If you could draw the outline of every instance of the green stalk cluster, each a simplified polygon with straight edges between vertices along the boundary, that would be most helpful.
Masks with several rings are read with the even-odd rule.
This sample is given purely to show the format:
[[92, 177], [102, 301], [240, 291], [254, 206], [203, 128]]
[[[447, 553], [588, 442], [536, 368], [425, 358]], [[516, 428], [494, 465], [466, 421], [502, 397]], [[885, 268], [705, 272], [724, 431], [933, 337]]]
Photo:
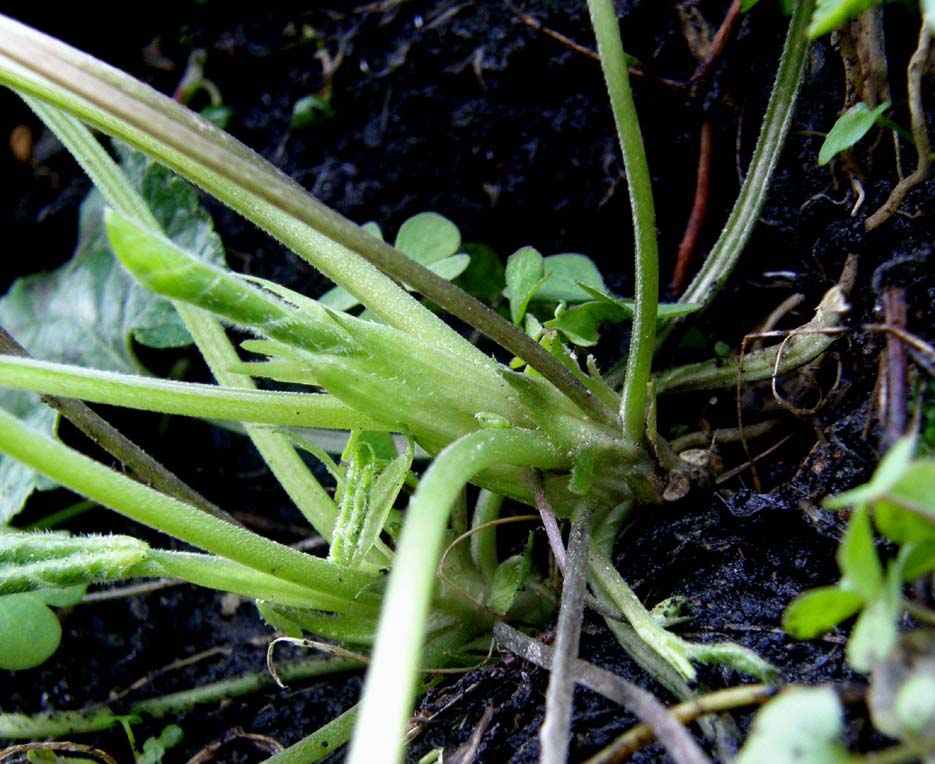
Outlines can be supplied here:
[[[559, 517], [573, 517], [575, 530], [557, 659], [556, 686], [549, 689], [548, 741], [567, 740], [578, 624], [587, 584], [606, 610], [621, 611], [628, 622], [610, 626], [641, 663], [677, 695], [696, 677], [692, 661], [726, 663], [758, 675], [769, 674], [769, 665], [734, 645], [693, 646], [659, 626], [608, 560], [623, 519], [632, 504], [661, 502], [665, 479], [684, 468], [655, 434], [650, 387], [658, 310], [658, 257], [651, 183], [612, 1], [588, 0], [625, 165], [634, 220], [636, 293], [632, 339], [621, 395], [580, 369], [558, 341], [540, 344], [435, 274], [328, 209], [245, 147], [139, 83], [83, 54], [0, 16], [0, 81], [28, 94], [36, 110], [83, 163], [112, 206], [104, 221], [112, 248], [127, 270], [146, 288], [173, 301], [220, 384], [210, 388], [81, 370], [25, 359], [0, 359], [0, 384], [138, 408], [240, 421], [297, 506], [332, 545], [327, 561], [283, 546], [120, 475], [0, 411], [0, 451], [115, 510], [208, 552], [170, 553], [121, 537], [72, 540], [58, 536], [0, 535], [0, 594], [141, 576], [170, 576], [255, 598], [268, 622], [292, 636], [307, 633], [373, 649], [363, 703], [328, 731], [273, 758], [277, 762], [312, 760], [323, 741], [346, 740], [355, 716], [358, 731], [349, 756], [352, 764], [399, 760], [402, 736], [416, 695], [418, 667], [463, 661], [465, 645], [490, 627], [505, 581], [535, 594], [515, 560], [499, 562], [492, 523], [505, 496], [542, 507], [543, 494]], [[376, 315], [380, 323], [340, 313], [273, 283], [242, 277], [201, 261], [164, 236], [149, 209], [76, 117], [143, 150], [204, 188], [296, 251]], [[260, 425], [298, 425], [354, 431], [341, 466], [315, 451], [338, 479], [337, 501], [312, 477], [284, 433]], [[803, 0], [794, 20], [778, 85], [790, 92], [770, 102], [773, 143], [785, 134], [804, 57], [801, 20], [814, 1]], [[467, 530], [464, 488], [470, 481], [485, 488], [475, 514], [476, 535], [452, 556], [470, 606], [437, 584], [436, 571], [445, 545]], [[482, 353], [403, 288], [410, 286], [529, 364], [528, 372], [516, 373]], [[729, 227], [740, 250], [775, 161], [751, 173], [758, 178]], [[401, 434], [411, 439], [409, 453], [381, 460], [360, 435], [361, 431]], [[266, 393], [254, 389], [253, 376], [318, 387], [327, 394]], [[254, 333], [242, 348], [264, 358], [245, 362], [229, 343], [217, 319]], [[392, 506], [405, 482], [417, 484], [400, 531]], [[417, 482], [410, 474], [414, 442], [435, 459]], [[732, 261], [705, 267], [694, 284], [721, 282]], [[818, 345], [804, 340], [788, 347], [801, 356]], [[564, 759], [562, 743], [555, 743], [548, 760]], [[537, 599], [540, 613], [553, 603], [549, 593]], [[672, 387], [688, 384], [680, 377], [662, 381]]]

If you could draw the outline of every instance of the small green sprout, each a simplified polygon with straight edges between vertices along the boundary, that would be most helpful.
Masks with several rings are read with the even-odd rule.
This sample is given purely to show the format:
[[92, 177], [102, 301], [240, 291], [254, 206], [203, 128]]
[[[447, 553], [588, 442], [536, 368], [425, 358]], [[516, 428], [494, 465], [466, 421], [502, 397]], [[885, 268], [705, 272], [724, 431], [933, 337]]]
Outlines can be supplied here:
[[[870, 482], [826, 501], [825, 506], [830, 509], [854, 508], [845, 536], [838, 550], [838, 563], [842, 576], [838, 584], [806, 592], [790, 604], [783, 617], [783, 625], [787, 632], [800, 639], [810, 639], [828, 631], [855, 614], [860, 613], [847, 644], [847, 661], [858, 671], [869, 672], [886, 657], [896, 641], [898, 621], [902, 607], [901, 590], [904, 582], [912, 581], [935, 569], [935, 459], [913, 459], [915, 438], [907, 437], [898, 442], [882, 460]], [[901, 546], [899, 553], [883, 567], [875, 547], [873, 525], [879, 532]]]
[[827, 135], [820, 149], [818, 161], [819, 165], [828, 164], [834, 157], [858, 143], [871, 129], [874, 125], [879, 123], [885, 112], [890, 108], [891, 104], [887, 101], [881, 104], [871, 111], [864, 102], [859, 102], [843, 113], [837, 120]]

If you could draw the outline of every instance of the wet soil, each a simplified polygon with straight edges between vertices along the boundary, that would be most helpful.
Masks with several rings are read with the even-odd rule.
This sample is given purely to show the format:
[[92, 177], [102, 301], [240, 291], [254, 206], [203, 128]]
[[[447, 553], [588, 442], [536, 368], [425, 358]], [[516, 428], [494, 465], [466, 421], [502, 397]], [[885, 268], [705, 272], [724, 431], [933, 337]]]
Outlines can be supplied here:
[[[172, 93], [194, 48], [207, 50], [206, 71], [233, 112], [229, 130], [356, 222], [375, 220], [390, 232], [415, 211], [436, 210], [456, 221], [468, 241], [484, 242], [504, 257], [530, 243], [546, 254], [575, 250], [594, 257], [617, 294], [633, 292], [626, 185], [597, 62], [548, 30], [590, 47], [584, 4], [548, 1], [515, 10], [507, 2], [392, 1], [367, 5], [324, 3], [309, 11], [276, 4], [248, 18], [217, 2], [142, 5], [118, 38], [76, 9], [52, 14], [11, 4], [5, 10]], [[701, 348], [668, 347], [659, 362], [683, 362], [710, 355], [717, 341], [733, 349], [782, 301], [799, 291], [805, 298], [779, 325], [787, 329], [804, 323], [851, 253], [860, 258], [847, 335], [820, 369], [792, 377], [783, 391], [802, 408], [823, 401], [811, 415], [774, 411], [778, 424], [768, 436], [749, 445], [753, 455], [782, 444], [714, 489], [696, 490], [680, 503], [639, 513], [617, 546], [617, 564], [647, 605], [677, 594], [692, 601], [696, 618], [679, 631], [696, 640], [734, 639], [775, 663], [790, 682], [860, 682], [843, 664], [844, 631], [806, 644], [790, 640], [778, 626], [783, 608], [799, 591], [837, 579], [834, 555], [842, 520], [819, 509], [821, 498], [866, 479], [878, 459], [880, 431], [874, 395], [883, 340], [859, 326], [880, 320], [879, 301], [886, 286], [905, 287], [909, 330], [930, 341], [935, 323], [935, 270], [931, 261], [933, 181], [911, 195], [906, 212], [873, 234], [863, 235], [862, 219], [882, 202], [896, 178], [890, 139], [856, 156], [864, 171], [862, 208], [840, 167], [817, 168], [817, 149], [844, 101], [841, 58], [826, 40], [813, 46], [793, 127], [758, 227], [716, 310], [696, 321]], [[707, 78], [688, 84], [697, 66], [673, 3], [623, 2], [625, 48], [641, 62], [634, 84], [657, 195], [663, 283], [667, 282], [693, 199], [700, 127], [706, 116], [714, 123], [710, 200], [697, 251], [706, 253], [730, 209], [755, 141], [786, 25], [775, 3], [761, 3], [744, 20]], [[63, 614], [64, 648], [44, 667], [3, 677], [0, 705], [5, 711], [73, 708], [114, 698], [113, 706], [264, 667], [266, 629], [251, 606], [185, 585], [77, 608]], [[35, 139], [32, 161], [23, 163], [3, 152], [2, 223], [8, 248], [3, 280], [56, 266], [74, 246], [77, 207], [89, 184], [15, 99], [3, 93], [0, 108], [4, 136], [16, 125], [29, 125]], [[477, 752], [476, 762], [535, 762], [547, 675], [509, 658], [431, 691], [419, 712], [425, 730], [411, 751], [413, 761], [436, 745], [453, 749], [469, 738], [488, 706], [496, 709]], [[303, 526], [260, 463], [238, 437], [193, 423], [107, 412], [132, 429], [149, 449], [192, 484], [243, 520], [286, 542], [300, 539]], [[359, 693], [359, 676], [259, 694], [197, 709], [180, 717], [186, 741], [165, 760], [182, 762], [227, 735], [212, 762], [255, 762], [268, 754], [235, 728], [290, 744], [352, 704]], [[235, 216], [211, 205], [232, 266], [318, 295], [325, 284], [311, 269]], [[736, 395], [728, 391], [667, 400], [659, 414], [667, 435], [736, 426]], [[573, 761], [583, 760], [634, 723], [631, 715], [581, 689], [576, 696]], [[333, 116], [312, 128], [290, 128], [293, 103], [326, 87], [321, 52], [344, 58], [331, 79]], [[894, 94], [901, 93], [916, 23], [904, 7], [891, 6], [886, 15]], [[643, 684], [647, 682], [595, 619], [586, 630], [582, 656]], [[132, 530], [99, 509], [71, 525], [76, 531]], [[774, 406], [768, 389], [753, 389], [743, 398], [747, 425]], [[124, 762], [130, 755], [120, 733], [86, 737]], [[728, 2], [688, 3], [716, 29]], [[708, 670], [702, 685], [716, 689], [745, 681], [733, 672]], [[742, 467], [750, 457], [737, 445], [720, 452], [726, 470]], [[599, 350], [604, 360], [616, 358], [626, 337], [613, 333]], [[158, 731], [164, 721], [148, 721], [136, 732], [139, 740]], [[904, 96], [895, 96], [896, 120], [908, 124]], [[636, 760], [664, 761], [662, 750], [648, 747]], [[68, 502], [45, 496], [43, 509]]]

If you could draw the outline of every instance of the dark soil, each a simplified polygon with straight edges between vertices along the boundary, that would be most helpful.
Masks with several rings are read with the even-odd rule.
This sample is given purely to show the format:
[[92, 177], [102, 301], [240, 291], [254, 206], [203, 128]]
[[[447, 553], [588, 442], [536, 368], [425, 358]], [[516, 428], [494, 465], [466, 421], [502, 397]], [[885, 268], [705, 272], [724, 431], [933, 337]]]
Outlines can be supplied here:
[[[629, 214], [625, 180], [598, 65], [589, 57], [525, 22], [507, 3], [411, 0], [358, 6], [330, 1], [309, 12], [269, 3], [245, 17], [220, 2], [140, 4], [117, 36], [82, 6], [62, 11], [7, 3], [7, 12], [119, 66], [168, 93], [175, 88], [191, 49], [208, 51], [206, 71], [234, 112], [229, 130], [352, 220], [376, 220], [390, 233], [415, 211], [438, 210], [459, 224], [466, 240], [487, 243], [504, 257], [530, 243], [545, 254], [578, 251], [595, 257], [616, 293], [632, 293]], [[867, 479], [878, 459], [880, 430], [874, 396], [882, 338], [858, 330], [835, 345], [832, 368], [796, 377], [786, 393], [806, 405], [823, 395], [825, 403], [812, 415], [781, 414], [778, 428], [750, 448], [756, 454], [788, 436], [783, 445], [729, 481], [670, 506], [644, 511], [619, 542], [617, 565], [648, 605], [678, 593], [694, 602], [696, 618], [680, 631], [696, 640], [733, 639], [776, 663], [791, 682], [857, 682], [843, 663], [844, 631], [809, 643], [795, 643], [778, 628], [782, 609], [799, 591], [837, 579], [834, 557], [841, 520], [818, 509], [821, 498]], [[843, 103], [843, 70], [836, 50], [823, 40], [813, 47], [793, 129], [756, 232], [717, 309], [697, 321], [705, 348], [666, 351], [662, 363], [709, 355], [716, 340], [735, 348], [782, 301], [797, 291], [806, 298], [780, 325], [789, 329], [806, 321], [850, 253], [861, 257], [850, 322], [853, 327], [879, 320], [879, 297], [887, 285], [905, 286], [909, 330], [930, 341], [935, 323], [935, 271], [931, 261], [933, 181], [911, 195], [906, 211], [872, 235], [863, 235], [862, 219], [881, 203], [896, 179], [890, 142], [883, 139], [871, 157], [860, 153], [867, 198], [856, 217], [850, 214], [856, 198], [839, 167], [817, 168], [817, 149]], [[729, 211], [754, 144], [786, 26], [776, 3], [762, 2], [746, 17], [710, 76], [689, 87], [695, 66], [672, 2], [623, 2], [625, 48], [644, 64], [634, 84], [657, 195], [663, 282], [667, 282], [693, 198], [699, 129], [706, 114], [715, 125], [709, 208], [699, 243], [699, 256], [708, 251]], [[64, 612], [66, 636], [61, 651], [44, 667], [4, 677], [0, 705], [4, 711], [79, 708], [146, 681], [114, 704], [264, 668], [266, 629], [248, 602], [222, 609], [220, 595], [181, 586]], [[53, 267], [67, 259], [75, 243], [76, 209], [89, 184], [16, 99], [3, 92], [0, 113], [4, 134], [25, 123], [35, 138], [32, 162], [18, 162], [4, 151], [0, 213], [7, 246], [4, 280]], [[475, 761], [536, 761], [546, 674], [511, 658], [432, 691], [419, 711], [426, 729], [411, 751], [413, 761], [436, 745], [454, 749], [469, 737], [487, 707], [496, 709]], [[201, 425], [114, 413], [160, 458], [207, 495], [249, 523], [287, 542], [299, 539], [302, 525], [256, 457], [235, 437]], [[289, 745], [354, 703], [361, 685], [356, 677], [239, 699], [192, 711], [179, 720], [187, 738], [166, 760], [180, 763], [239, 727]], [[318, 295], [325, 284], [311, 269], [232, 214], [211, 206], [233, 266]], [[583, 760], [633, 724], [633, 717], [592, 694], [578, 690], [572, 760]], [[734, 393], [667, 399], [660, 418], [672, 432], [737, 426]], [[897, 120], [907, 125], [904, 73], [918, 22], [896, 4], [886, 10]], [[333, 78], [333, 117], [313, 128], [289, 129], [292, 104], [325, 86], [316, 49], [345, 55]], [[587, 46], [592, 44], [583, 3], [548, 1], [525, 8], [541, 24]], [[582, 656], [637, 681], [646, 681], [596, 620], [587, 629]], [[267, 755], [254, 742], [235, 736], [211, 761], [255, 762]], [[130, 529], [98, 509], [71, 527], [78, 530]], [[772, 401], [768, 390], [755, 389], [744, 397], [748, 424]], [[122, 732], [84, 739], [128, 761]], [[718, 688], [745, 681], [739, 674], [703, 671], [703, 687]], [[716, 28], [729, 2], [690, 3]], [[740, 447], [723, 448], [726, 470], [748, 461]], [[139, 740], [158, 732], [163, 722], [146, 721], [136, 732]], [[618, 356], [622, 336], [600, 349], [606, 359]], [[664, 761], [662, 749], [648, 748], [636, 760]], [[175, 669], [172, 663], [207, 652], [207, 656]]]

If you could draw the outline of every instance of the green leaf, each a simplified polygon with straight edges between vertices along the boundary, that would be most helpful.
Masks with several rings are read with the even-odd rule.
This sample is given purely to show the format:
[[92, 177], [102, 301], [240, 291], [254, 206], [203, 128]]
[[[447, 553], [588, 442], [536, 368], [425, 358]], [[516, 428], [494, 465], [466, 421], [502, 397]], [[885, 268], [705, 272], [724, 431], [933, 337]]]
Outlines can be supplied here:
[[0, 597], [0, 668], [14, 671], [32, 668], [43, 663], [56, 651], [61, 639], [61, 626], [57, 617], [38, 597], [32, 594], [12, 594]]
[[904, 582], [911, 582], [930, 572], [935, 570], [935, 538], [928, 538], [923, 541], [907, 544], [900, 549], [900, 556], [904, 558], [901, 562]]
[[530, 534], [523, 554], [512, 556], [502, 562], [496, 569], [491, 586], [491, 590], [488, 602], [489, 607], [496, 612], [505, 615], [513, 605], [518, 595], [527, 584], [531, 569], [531, 543], [534, 537]]
[[899, 481], [888, 490], [885, 495], [872, 505], [875, 523], [880, 532], [897, 543], [903, 544], [935, 537], [935, 460], [917, 460], [907, 467]]
[[814, 39], [841, 27], [848, 21], [871, 7], [882, 4], [884, 0], [817, 0], [816, 8], [807, 31], [809, 37]]
[[819, 165], [826, 165], [838, 154], [852, 147], [866, 135], [891, 104], [888, 101], [871, 110], [862, 102], [856, 104], [842, 114], [827, 135], [820, 149], [818, 161]]
[[456, 225], [440, 214], [433, 212], [424, 212], [410, 217], [400, 227], [394, 245], [398, 250], [412, 259], [424, 265], [429, 265], [457, 253], [461, 245], [461, 235]]
[[[0, 302], [0, 322], [34, 357], [108, 370], [137, 373], [141, 370], [132, 349], [131, 339], [155, 348], [181, 347], [192, 341], [171, 303], [138, 286], [114, 258], [103, 225], [104, 203], [95, 190], [83, 202], [79, 216], [78, 245], [70, 262], [53, 272], [18, 279]], [[209, 217], [199, 206], [193, 188], [138, 153], [125, 153], [123, 167], [134, 186], [141, 192], [169, 237], [185, 246], [188, 251], [212, 262], [223, 262], [223, 250]], [[4, 524], [19, 511], [38, 482], [35, 473], [0, 456], [0, 524]], [[57, 415], [39, 402], [38, 396], [0, 389], [0, 405], [44, 434], [54, 433]]]
[[466, 254], [456, 254], [428, 264], [428, 268], [442, 278], [451, 281], [461, 275], [467, 268], [470, 262], [470, 257]]
[[900, 609], [900, 590], [902, 582], [900, 572], [896, 566], [891, 566], [885, 584], [871, 601], [865, 605], [853, 628], [846, 647], [846, 655], [848, 664], [857, 671], [866, 673], [872, 670], [889, 652], [897, 638]]
[[572, 343], [579, 347], [590, 347], [596, 345], [599, 338], [598, 328], [605, 316], [606, 311], [601, 303], [592, 302], [576, 306], [564, 311], [557, 317], [543, 323], [546, 328], [559, 331]]
[[906, 436], [898, 441], [884, 456], [868, 483], [838, 495], [824, 500], [823, 506], [828, 509], [840, 509], [877, 500], [886, 495], [904, 476], [912, 463], [915, 446], [914, 437]]
[[515, 325], [519, 325], [525, 314], [530, 301], [538, 289], [542, 287], [548, 277], [545, 273], [542, 255], [532, 247], [523, 247], [508, 258], [505, 271], [506, 287], [505, 293], [509, 301], [511, 318]]
[[[405, 255], [427, 267], [445, 280], [452, 280], [460, 275], [470, 266], [470, 255], [457, 253], [461, 246], [461, 237], [457, 226], [441, 214], [425, 211], [406, 220], [399, 229], [394, 246]], [[334, 287], [319, 298], [320, 303], [334, 310], [344, 312], [360, 304], [358, 300], [341, 287]], [[363, 226], [364, 230], [382, 240], [382, 234], [376, 223], [369, 223]]]
[[551, 278], [535, 293], [533, 300], [540, 302], [556, 302], [578, 303], [590, 299], [590, 294], [585, 287], [602, 291], [607, 291], [603, 279], [599, 271], [591, 259], [581, 254], [566, 253], [549, 256], [543, 259], [543, 273]]
[[804, 593], [791, 602], [783, 614], [782, 625], [784, 630], [794, 638], [802, 640], [812, 639], [833, 629], [841, 622], [857, 613], [864, 604], [864, 600], [859, 594], [833, 586], [815, 589]]
[[[22, 508], [33, 491], [45, 485], [45, 480], [38, 473], [16, 460], [0, 455], [0, 526], [7, 525], [10, 521]], [[57, 412], [41, 402], [38, 395], [19, 391], [0, 389], [0, 405], [38, 433], [50, 434], [55, 432], [58, 420]]]
[[[631, 320], [635, 312], [635, 300], [615, 297], [600, 289], [596, 289], [586, 284], [580, 283], [581, 288], [598, 301], [610, 305], [616, 306], [621, 312], [621, 318], [612, 320]], [[660, 303], [657, 307], [657, 320], [661, 321], [672, 318], [676, 318], [694, 313], [701, 309], [702, 305], [690, 303]]]
[[294, 129], [302, 129], [320, 124], [334, 116], [335, 111], [327, 100], [317, 95], [309, 95], [297, 100], [294, 105], [289, 125]]
[[839, 741], [843, 731], [843, 713], [839, 698], [832, 687], [794, 687], [785, 690], [766, 704], [756, 716], [751, 733], [735, 760], [739, 764], [845, 764], [849, 755]]
[[161, 764], [167, 751], [181, 743], [184, 736], [182, 728], [177, 725], [171, 724], [164, 727], [159, 737], [149, 737], [143, 744], [142, 754], [136, 756], [136, 764]]
[[866, 505], [860, 504], [852, 516], [844, 538], [837, 552], [837, 561], [842, 574], [842, 588], [856, 593], [867, 601], [877, 597], [883, 578], [882, 568], [875, 548], [873, 532]]
[[351, 558], [351, 562], [354, 566], [367, 555], [377, 542], [381, 533], [386, 525], [394, 504], [406, 480], [413, 461], [414, 450], [411, 441], [407, 451], [394, 459], [382, 470], [373, 485], [370, 497], [370, 506], [355, 544], [355, 551]]

